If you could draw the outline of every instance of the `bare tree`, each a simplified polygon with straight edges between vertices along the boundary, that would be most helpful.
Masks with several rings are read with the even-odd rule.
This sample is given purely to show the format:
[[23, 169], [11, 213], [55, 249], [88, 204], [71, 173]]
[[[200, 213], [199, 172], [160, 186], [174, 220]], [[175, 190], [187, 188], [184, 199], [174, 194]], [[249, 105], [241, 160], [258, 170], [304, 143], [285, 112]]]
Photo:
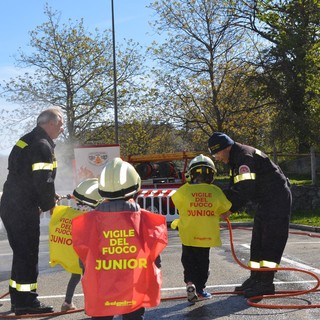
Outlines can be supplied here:
[[269, 103], [262, 95], [258, 94], [258, 88], [250, 81], [251, 75], [257, 71], [249, 62], [252, 58], [253, 47], [256, 43], [246, 30], [238, 28], [235, 24], [235, 19], [232, 14], [234, 1], [190, 0], [173, 1], [164, 0], [153, 2], [150, 6], [159, 14], [159, 19], [154, 21], [154, 28], [160, 33], [166, 33], [166, 41], [161, 45], [154, 43], [150, 50], [159, 63], [159, 69], [155, 71], [159, 93], [158, 107], [182, 128], [198, 137], [197, 130], [208, 136], [214, 131], [218, 130], [245, 136], [250, 136], [248, 129], [253, 127], [257, 131], [256, 123], [260, 120], [259, 129], [264, 122], [266, 128], [270, 118], [265, 116]]
[[[29, 125], [31, 120], [34, 126], [34, 117], [42, 108], [53, 105], [61, 107], [66, 115], [66, 127], [65, 138], [71, 143], [79, 142], [86, 143], [87, 132], [102, 125], [106, 128], [114, 128], [113, 87], [113, 73], [112, 44], [110, 31], [105, 31], [101, 33], [96, 29], [94, 34], [86, 31], [83, 20], [73, 22], [69, 20], [68, 24], [60, 24], [60, 14], [47, 6], [44, 11], [49, 20], [30, 32], [30, 45], [33, 51], [30, 55], [20, 51], [16, 61], [18, 67], [27, 68], [27, 72], [5, 82], [2, 86], [2, 96], [19, 106], [8, 114], [3, 111], [1, 115], [7, 124], [6, 129], [14, 129], [22, 123]], [[135, 78], [141, 71], [141, 63], [137, 44], [129, 40], [124, 50], [117, 46], [117, 78], [119, 94], [119, 108], [126, 108], [127, 96], [136, 90], [137, 86], [133, 85]]]

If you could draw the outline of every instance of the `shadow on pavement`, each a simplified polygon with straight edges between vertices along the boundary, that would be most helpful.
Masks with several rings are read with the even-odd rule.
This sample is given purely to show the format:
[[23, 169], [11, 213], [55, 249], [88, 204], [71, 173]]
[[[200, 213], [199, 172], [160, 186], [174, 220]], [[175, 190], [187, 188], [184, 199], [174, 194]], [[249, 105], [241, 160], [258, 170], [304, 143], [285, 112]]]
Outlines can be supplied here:
[[185, 319], [210, 320], [219, 318], [223, 316], [228, 316], [244, 310], [249, 308], [246, 301], [243, 297], [235, 296], [224, 298], [218, 298], [214, 297], [210, 300], [203, 301], [199, 302], [194, 305], [190, 306], [187, 301], [180, 302], [174, 301], [166, 301], [161, 303], [159, 307], [152, 309], [147, 309], [146, 314], [147, 319], [171, 319], [180, 320]]

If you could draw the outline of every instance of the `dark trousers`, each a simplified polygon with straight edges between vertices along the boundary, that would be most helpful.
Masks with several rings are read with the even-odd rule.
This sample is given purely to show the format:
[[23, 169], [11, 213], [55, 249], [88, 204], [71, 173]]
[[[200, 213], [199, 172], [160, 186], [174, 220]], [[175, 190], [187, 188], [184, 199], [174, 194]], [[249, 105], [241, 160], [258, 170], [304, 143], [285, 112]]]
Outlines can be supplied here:
[[191, 282], [195, 285], [197, 293], [198, 292], [202, 291], [205, 287], [209, 274], [209, 267], [210, 259], [209, 261], [210, 248], [205, 248], [188, 246], [182, 245], [182, 253], [181, 260], [184, 270], [184, 282], [186, 283]]
[[7, 232], [8, 240], [13, 252], [12, 266], [11, 271], [11, 276], [9, 288], [11, 303], [17, 307], [24, 307], [32, 305], [37, 299], [37, 295], [36, 290], [37, 286], [38, 268], [39, 239], [40, 233], [40, 223], [39, 210], [38, 208], [34, 208], [28, 211], [24, 210], [23, 214], [17, 210], [14, 212], [4, 207], [5, 203], [1, 203], [1, 217]]
[[71, 276], [68, 283], [66, 292], [65, 301], [66, 302], [69, 304], [71, 304], [74, 294], [76, 287], [80, 281], [81, 279], [81, 274], [71, 274]]
[[[145, 308], [140, 308], [130, 313], [122, 315], [122, 319], [125, 320], [144, 320]], [[113, 316], [105, 316], [103, 317], [93, 317], [90, 319], [95, 320], [111, 320], [115, 317]]]
[[287, 242], [289, 231], [289, 226], [291, 211], [292, 196], [289, 188], [281, 188], [283, 189], [277, 190], [269, 201], [264, 203], [260, 203], [254, 218], [254, 222], [252, 234], [250, 254], [250, 260], [258, 262], [263, 261], [263, 260], [279, 264]]

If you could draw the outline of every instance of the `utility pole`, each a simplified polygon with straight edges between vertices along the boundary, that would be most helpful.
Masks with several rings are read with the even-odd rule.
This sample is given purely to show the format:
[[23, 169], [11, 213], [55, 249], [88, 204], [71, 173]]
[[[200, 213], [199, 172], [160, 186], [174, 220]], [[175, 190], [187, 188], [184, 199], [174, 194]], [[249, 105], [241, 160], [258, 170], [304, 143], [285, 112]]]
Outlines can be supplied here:
[[115, 1], [111, 0], [112, 18], [112, 34], [113, 54], [113, 71], [114, 93], [114, 111], [115, 131], [115, 143], [117, 144], [119, 143], [118, 134], [118, 115], [117, 96], [117, 75], [116, 62], [115, 43], [115, 36], [114, 17], [114, 2]]

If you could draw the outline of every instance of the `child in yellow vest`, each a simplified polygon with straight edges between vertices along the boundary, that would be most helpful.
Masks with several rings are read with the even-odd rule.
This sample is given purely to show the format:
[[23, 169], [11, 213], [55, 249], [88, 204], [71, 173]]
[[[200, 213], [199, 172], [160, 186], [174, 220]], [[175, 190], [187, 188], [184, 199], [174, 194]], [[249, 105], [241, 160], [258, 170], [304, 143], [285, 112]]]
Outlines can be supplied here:
[[[76, 187], [73, 192], [72, 198], [76, 201], [76, 209], [86, 212], [94, 209], [98, 204], [102, 202], [103, 198], [100, 195], [98, 191], [98, 178], [89, 178], [79, 183]], [[68, 283], [66, 292], [65, 299], [61, 307], [61, 311], [63, 312], [76, 309], [76, 307], [72, 301], [76, 286], [77, 286], [81, 279], [81, 274], [72, 273], [70, 279]]]
[[212, 184], [216, 170], [213, 161], [208, 157], [201, 154], [195, 158], [190, 162], [186, 176], [188, 182], [181, 186], [172, 196], [172, 200], [179, 213], [180, 217], [172, 222], [171, 227], [174, 229], [178, 227], [179, 234], [182, 244], [182, 253], [181, 260], [184, 270], [184, 281], [186, 284], [187, 298], [190, 303], [205, 299], [209, 299], [213, 296], [204, 290], [205, 288], [209, 273], [209, 256], [211, 247], [221, 246], [219, 221], [221, 215], [227, 213], [231, 207], [231, 203], [226, 197], [220, 188]]

